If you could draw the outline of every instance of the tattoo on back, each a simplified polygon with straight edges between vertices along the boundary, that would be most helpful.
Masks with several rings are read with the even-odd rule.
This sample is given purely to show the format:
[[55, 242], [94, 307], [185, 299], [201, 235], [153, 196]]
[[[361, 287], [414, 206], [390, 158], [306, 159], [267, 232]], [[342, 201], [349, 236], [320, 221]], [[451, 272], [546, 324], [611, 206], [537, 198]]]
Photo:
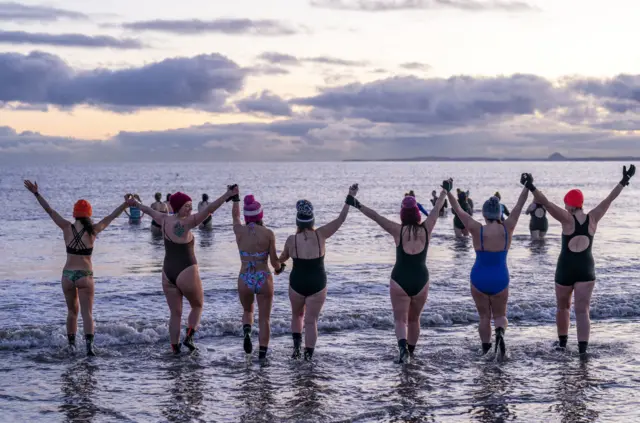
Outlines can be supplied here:
[[174, 234], [179, 237], [183, 237], [186, 231], [184, 226], [179, 222], [177, 222], [174, 227]]

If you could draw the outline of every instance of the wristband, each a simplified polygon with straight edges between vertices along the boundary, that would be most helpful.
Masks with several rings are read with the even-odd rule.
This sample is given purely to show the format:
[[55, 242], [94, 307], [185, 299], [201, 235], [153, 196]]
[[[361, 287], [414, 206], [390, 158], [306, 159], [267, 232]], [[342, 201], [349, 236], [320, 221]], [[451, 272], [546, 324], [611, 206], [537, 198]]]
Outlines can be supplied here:
[[358, 209], [362, 208], [361, 207], [361, 204], [356, 198], [351, 195], [348, 195], [346, 198], [345, 203], [350, 206], [352, 206]]
[[36, 198], [40, 197], [40, 196], [39, 192], [35, 192], [34, 195]]

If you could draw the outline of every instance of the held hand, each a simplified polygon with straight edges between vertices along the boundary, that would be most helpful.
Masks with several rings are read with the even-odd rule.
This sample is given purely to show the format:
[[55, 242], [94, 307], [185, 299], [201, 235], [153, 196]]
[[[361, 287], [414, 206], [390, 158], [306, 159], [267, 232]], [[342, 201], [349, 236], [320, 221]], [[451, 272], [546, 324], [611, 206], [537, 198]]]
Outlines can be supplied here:
[[528, 174], [526, 173], [522, 173], [521, 176], [520, 181], [521, 185], [522, 185], [526, 187], [528, 179]]
[[351, 185], [349, 189], [349, 195], [350, 195], [354, 197], [356, 196], [359, 190], [359, 187], [357, 183], [352, 185]]
[[626, 166], [623, 166], [623, 177], [620, 183], [620, 184], [624, 186], [628, 186], [629, 185], [629, 181], [635, 174], [635, 165], [631, 164], [628, 170]]
[[521, 184], [531, 192], [532, 192], [536, 191], [536, 187], [533, 184], [534, 179], [532, 175], [529, 173], [523, 173], [521, 176]]
[[284, 271], [286, 267], [286, 263], [281, 263], [281, 266], [279, 270], [275, 271], [275, 274], [278, 275], [279, 275], [284, 272]]
[[227, 197], [226, 202], [231, 201], [238, 202], [240, 201], [239, 192], [239, 188], [237, 184], [233, 184], [233, 185], [226, 186], [228, 190], [226, 194]]
[[29, 180], [25, 180], [24, 183], [25, 188], [29, 190], [31, 193], [35, 195], [38, 194], [38, 187], [37, 182], [33, 183], [30, 181]]
[[451, 192], [451, 191], [453, 187], [453, 179], [451, 178], [447, 179], [449, 180], [444, 180], [442, 183], [441, 187], [448, 193]]

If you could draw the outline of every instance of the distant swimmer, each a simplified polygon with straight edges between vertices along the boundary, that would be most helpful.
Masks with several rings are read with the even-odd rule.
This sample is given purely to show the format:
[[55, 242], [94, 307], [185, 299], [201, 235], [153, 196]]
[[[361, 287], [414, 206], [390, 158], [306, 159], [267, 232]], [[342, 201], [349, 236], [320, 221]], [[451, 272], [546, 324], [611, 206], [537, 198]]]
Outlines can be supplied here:
[[[445, 197], [445, 200], [443, 205], [440, 209], [438, 213], [439, 213], [439, 217], [444, 217], [445, 213], [448, 208], [448, 202]], [[438, 196], [436, 190], [432, 190], [432, 197], [430, 201], [432, 206], [436, 206], [435, 205], [438, 199]]]
[[566, 349], [570, 324], [571, 295], [575, 291], [574, 307], [575, 311], [579, 352], [582, 357], [586, 356], [590, 332], [590, 302], [596, 278], [595, 271], [595, 264], [592, 252], [593, 241], [599, 221], [603, 218], [614, 200], [618, 197], [635, 173], [635, 165], [630, 165], [629, 169], [624, 165], [621, 181], [599, 205], [588, 213], [583, 212], [584, 196], [580, 190], [572, 189], [564, 196], [564, 209], [549, 201], [533, 184], [533, 175], [524, 173], [521, 178], [521, 183], [533, 193], [535, 202], [544, 206], [551, 216], [562, 224], [562, 244], [555, 275], [555, 288], [557, 303], [556, 321], [559, 340], [557, 348]]
[[[416, 202], [418, 208], [420, 212], [427, 216], [429, 215], [429, 212], [418, 202]], [[407, 193], [405, 193], [405, 197], [408, 196], [414, 197], [415, 198], [416, 196], [413, 190], [411, 190]]]
[[92, 221], [92, 206], [88, 201], [81, 199], [76, 202], [73, 209], [74, 223], [70, 222], [63, 218], [53, 209], [49, 205], [39, 192], [37, 184], [25, 179], [24, 185], [30, 192], [34, 194], [40, 204], [58, 227], [62, 230], [67, 254], [66, 262], [63, 268], [61, 283], [68, 310], [66, 325], [69, 348], [75, 349], [78, 314], [79, 308], [82, 315], [87, 354], [94, 357], [94, 325], [92, 313], [94, 298], [94, 282], [91, 258], [96, 237], [101, 232], [105, 230], [113, 220], [121, 214], [128, 205], [125, 201], [110, 214], [95, 225]]
[[173, 214], [174, 212], [171, 206], [170, 199], [171, 195], [169, 192], [166, 196], [166, 198], [165, 205], [167, 206], [167, 210], [168, 214]]
[[[502, 202], [500, 203], [501, 209], [501, 220], [505, 220], [505, 215], [507, 218], [510, 214], [510, 212], [506, 205], [505, 206]], [[497, 192], [493, 195], [497, 198], [501, 201], [502, 201], [501, 196], [499, 192]]]
[[427, 253], [432, 232], [438, 219], [438, 210], [442, 207], [446, 196], [446, 190], [451, 188], [445, 184], [441, 194], [428, 218], [422, 222], [419, 209], [415, 198], [411, 196], [405, 196], [400, 206], [400, 224], [387, 219], [371, 209], [363, 205], [352, 195], [347, 197], [347, 204], [359, 209], [364, 215], [377, 223], [380, 227], [393, 236], [396, 248], [396, 262], [391, 273], [390, 284], [390, 296], [393, 310], [395, 325], [395, 330], [399, 351], [398, 363], [405, 363], [414, 353], [420, 333], [420, 317], [428, 297], [429, 283], [429, 274], [426, 264]]
[[468, 214], [473, 215], [474, 213], [474, 203], [470, 196], [470, 192], [468, 189], [465, 193], [466, 195], [467, 201], [469, 205], [469, 209], [470, 213]]
[[274, 291], [273, 278], [269, 266], [269, 260], [276, 274], [280, 274], [285, 266], [280, 264], [276, 250], [276, 241], [274, 232], [264, 226], [263, 220], [264, 214], [262, 206], [253, 195], [246, 195], [244, 199], [243, 208], [244, 226], [241, 221], [239, 196], [234, 197], [232, 211], [233, 228], [240, 255], [241, 266], [237, 284], [239, 297], [243, 310], [242, 321], [243, 325], [244, 349], [247, 354], [251, 353], [253, 349], [251, 334], [254, 317], [254, 300], [257, 300], [259, 316], [259, 360], [266, 359], [270, 338], [270, 319], [272, 308]]
[[465, 226], [462, 220], [458, 215], [456, 210], [460, 209], [469, 215], [472, 214], [471, 210], [471, 206], [468, 201], [466, 193], [458, 189], [457, 194], [457, 200], [451, 195], [448, 196], [452, 204], [452, 211], [454, 215], [454, 219], [453, 221], [455, 236], [458, 238], [463, 238], [469, 236], [469, 230]]
[[[209, 196], [205, 193], [206, 194], [202, 194], [202, 201], [198, 203], [198, 211], [202, 211], [203, 210], [209, 205]], [[208, 230], [212, 229], [212, 217], [210, 214], [199, 226], [200, 229], [204, 229]]]
[[532, 240], [540, 240], [544, 238], [548, 229], [547, 209], [543, 205], [533, 201], [527, 209], [526, 214], [531, 216], [529, 226]]
[[195, 228], [212, 213], [238, 193], [238, 189], [235, 185], [228, 188], [227, 192], [200, 212], [192, 215], [192, 200], [188, 195], [178, 192], [171, 195], [170, 202], [175, 214], [171, 215], [159, 212], [141, 204], [136, 199], [130, 198], [127, 205], [139, 208], [162, 226], [165, 249], [165, 255], [162, 273], [162, 286], [170, 310], [169, 329], [170, 342], [174, 354], [180, 354], [180, 335], [183, 297], [187, 298], [192, 308], [188, 318], [188, 325], [183, 343], [191, 351], [195, 351], [194, 336], [199, 325], [204, 301], [204, 294], [194, 250], [194, 238], [191, 230]]
[[476, 257], [475, 263], [470, 273], [471, 293], [479, 313], [479, 333], [482, 344], [483, 355], [491, 349], [491, 319], [493, 315], [495, 330], [495, 351], [500, 351], [500, 356], [504, 356], [506, 352], [504, 336], [508, 321], [506, 316], [510, 277], [507, 265], [507, 257], [516, 225], [529, 193], [527, 189], [523, 188], [517, 203], [509, 217], [503, 222], [501, 205], [498, 198], [494, 196], [488, 199], [483, 205], [482, 212], [485, 221], [484, 225], [474, 219], [464, 210], [450, 193], [448, 195], [456, 214], [472, 235]]
[[[162, 195], [160, 192], [156, 192], [154, 197], [156, 201], [150, 205], [151, 209], [161, 213], [168, 213], [168, 208], [164, 202], [162, 202]], [[161, 226], [159, 223], [152, 219], [151, 228], [154, 233], [161, 234]]]
[[[128, 212], [126, 208], [124, 211], [129, 218], [129, 223], [134, 224], [139, 224], [144, 214], [138, 206], [130, 206]], [[133, 197], [138, 203], [142, 203], [140, 198], [138, 194], [134, 194]]]
[[[294, 261], [290, 275], [289, 297], [292, 309], [292, 319], [291, 326], [294, 346], [293, 359], [301, 358], [302, 331], [304, 322], [305, 337], [304, 360], [311, 360], [314, 353], [318, 335], [317, 326], [319, 316], [327, 296], [327, 278], [324, 263], [326, 248], [326, 240], [335, 234], [345, 221], [349, 211], [349, 206], [345, 204], [338, 218], [315, 230], [315, 218], [313, 205], [307, 200], [302, 199], [296, 203], [296, 234], [288, 237], [279, 259], [280, 263], [284, 264], [290, 257]], [[357, 185], [352, 185], [349, 190], [349, 195], [355, 196], [358, 190]]]

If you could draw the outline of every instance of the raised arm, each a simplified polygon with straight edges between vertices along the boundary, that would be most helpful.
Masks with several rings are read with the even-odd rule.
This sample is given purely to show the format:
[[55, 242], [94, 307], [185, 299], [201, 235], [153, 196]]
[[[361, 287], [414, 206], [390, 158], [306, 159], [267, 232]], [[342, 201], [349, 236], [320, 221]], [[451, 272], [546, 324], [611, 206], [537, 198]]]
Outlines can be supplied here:
[[548, 200], [544, 194], [533, 185], [533, 175], [526, 173], [522, 173], [520, 183], [534, 195], [534, 200], [535, 202], [544, 206], [552, 217], [561, 223], [568, 224], [572, 222], [573, 217], [569, 212]]
[[[161, 224], [165, 218], [168, 214], [157, 211], [148, 206], [146, 206], [140, 203], [134, 198], [127, 194], [127, 206], [138, 207], [142, 211], [151, 217], [156, 223]], [[129, 216], [131, 216], [127, 212], [125, 207], [123, 211]]]
[[127, 197], [125, 195], [125, 201], [119, 206], [109, 215], [104, 218], [99, 222], [93, 226], [94, 230], [96, 234], [101, 232], [107, 228], [112, 222], [116, 218], [128, 207]]
[[64, 229], [72, 223], [65, 219], [60, 216], [54, 209], [52, 209], [45, 199], [39, 194], [37, 182], [33, 183], [29, 180], [25, 180], [24, 183], [25, 188], [29, 190], [36, 198], [39, 203], [45, 211], [59, 228]]
[[[239, 191], [237, 185], [231, 185], [225, 193], [201, 211], [200, 211], [195, 214], [193, 219], [189, 219], [186, 225], [187, 229], [191, 229], [201, 224], [209, 215], [214, 213], [218, 208], [226, 202], [231, 200], [232, 198], [238, 196]], [[234, 198], [234, 202], [239, 202], [239, 198], [236, 199]]]
[[234, 229], [234, 231], [237, 227], [242, 226], [240, 208], [240, 202], [238, 201], [234, 201], [232, 207], [232, 220]]
[[[452, 185], [447, 185], [443, 182], [443, 188], [446, 188], [447, 193], [447, 197], [450, 203], [453, 210], [458, 217], [466, 228], [470, 230], [472, 229], [476, 229], [482, 226], [479, 222], [475, 221], [470, 215], [461, 208], [457, 200], [451, 192]], [[449, 181], [453, 184], [451, 178]]]
[[426, 220], [426, 226], [429, 233], [432, 232], [438, 219], [440, 209], [442, 208], [447, 195], [447, 191], [443, 188], [437, 200], [436, 200], [433, 208]]
[[[317, 229], [317, 232], [320, 234], [326, 239], [330, 238], [331, 236], [335, 234], [345, 221], [349, 211], [349, 205], [345, 203], [338, 217], [332, 221], [328, 223]], [[358, 187], [356, 183], [349, 188], [349, 194], [347, 195], [355, 197], [358, 191]]]
[[597, 222], [605, 215], [612, 202], [617, 198], [622, 191], [625, 186], [628, 186], [630, 179], [634, 176], [635, 172], [635, 165], [631, 164], [628, 170], [625, 165], [623, 168], [623, 178], [619, 183], [603, 201], [595, 208], [588, 214]]
[[516, 226], [520, 216], [525, 203], [528, 197], [529, 191], [527, 187], [523, 187], [522, 191], [515, 206], [514, 207], [505, 222], [508, 229], [513, 230]]

